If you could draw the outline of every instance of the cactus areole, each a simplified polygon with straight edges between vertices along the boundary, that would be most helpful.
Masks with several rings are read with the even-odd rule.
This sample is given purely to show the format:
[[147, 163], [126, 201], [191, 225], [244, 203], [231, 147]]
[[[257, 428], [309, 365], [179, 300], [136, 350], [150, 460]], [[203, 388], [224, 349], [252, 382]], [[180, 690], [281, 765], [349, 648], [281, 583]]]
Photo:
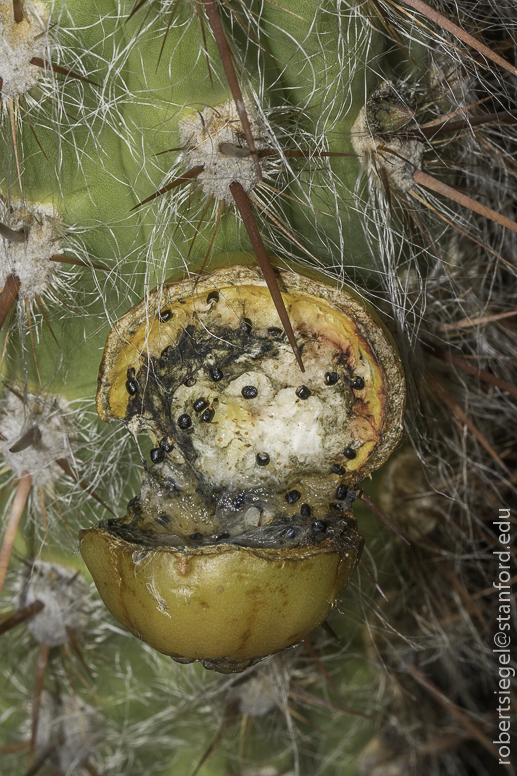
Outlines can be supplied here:
[[133, 434], [146, 429], [154, 444], [144, 475], [140, 495], [130, 502], [125, 518], [101, 521], [96, 528], [81, 531], [81, 552], [107, 608], [134, 634], [180, 662], [202, 661], [204, 666], [223, 672], [240, 671], [262, 658], [299, 642], [325, 620], [359, 561], [363, 542], [347, 500], [347, 490], [385, 461], [401, 437], [405, 390], [401, 363], [388, 334], [371, 310], [348, 290], [288, 272], [278, 272], [279, 285], [307, 371], [301, 374], [259, 268], [235, 266], [159, 289], [127, 313], [109, 335], [100, 372], [97, 406], [103, 420], [121, 419]]

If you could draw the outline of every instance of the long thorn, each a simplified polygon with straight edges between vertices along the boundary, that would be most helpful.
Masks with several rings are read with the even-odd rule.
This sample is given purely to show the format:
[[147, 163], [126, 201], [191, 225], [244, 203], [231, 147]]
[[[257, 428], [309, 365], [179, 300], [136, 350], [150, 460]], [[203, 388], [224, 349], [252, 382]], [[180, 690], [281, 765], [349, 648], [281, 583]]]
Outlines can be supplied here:
[[77, 637], [72, 628], [66, 625], [66, 632], [70, 643], [72, 647], [79, 659], [83, 667], [91, 679], [94, 678], [92, 673], [87, 664], [81, 651]]
[[467, 118], [458, 120], [454, 122], [447, 120], [440, 124], [435, 124], [425, 127], [421, 127], [417, 130], [413, 132], [409, 132], [408, 136], [417, 138], [420, 134], [432, 140], [437, 135], [444, 133], [457, 132], [467, 129], [471, 127], [480, 126], [495, 122], [500, 123], [517, 124], [517, 111], [503, 111], [491, 113], [481, 116]]
[[42, 298], [39, 294], [35, 294], [36, 302], [44, 320], [59, 350], [63, 353], [62, 348], [53, 330], [49, 320], [47, 316]]
[[59, 458], [55, 461], [66, 474], [70, 477], [86, 492], [108, 511], [113, 515], [116, 516], [115, 514], [95, 492], [89, 485], [75, 475], [66, 459]]
[[127, 23], [139, 9], [145, 4], [146, 0], [140, 0], [136, 2], [132, 10], [126, 20]]
[[8, 615], [0, 621], [0, 635], [10, 630], [31, 618], [41, 611], [44, 607], [44, 603], [38, 600], [35, 601], [35, 602], [13, 613]]
[[88, 263], [81, 260], [66, 256], [62, 254], [55, 254], [50, 257], [50, 261], [72, 265], [85, 267], [91, 269], [96, 269], [108, 272], [111, 270], [109, 268], [99, 264], [92, 263]]
[[26, 741], [16, 743], [0, 747], [0, 755], [21, 752], [29, 750], [30, 742]]
[[420, 170], [416, 170], [413, 175], [415, 182], [438, 193], [479, 214], [517, 233], [517, 223], [497, 212], [483, 205], [477, 201]]
[[437, 331], [453, 331], [461, 329], [476, 328], [491, 324], [495, 322], [517, 316], [517, 310], [513, 310], [505, 312], [489, 314], [489, 315], [473, 317], [467, 317], [451, 323], [444, 323], [437, 326]]
[[163, 39], [159, 54], [156, 70], [157, 71], [159, 66], [164, 49], [171, 26], [178, 6], [179, 0], [176, 0], [171, 12], [169, 20]]
[[157, 191], [133, 207], [130, 211], [131, 212], [144, 205], [174, 188], [197, 177], [204, 169], [204, 165], [199, 165], [192, 168], [161, 189]]
[[7, 523], [0, 551], [0, 596], [2, 591], [9, 562], [16, 537], [19, 524], [29, 495], [32, 484], [32, 478], [28, 471], [24, 470], [20, 478], [14, 498], [10, 514]]
[[32, 134], [43, 156], [48, 163], [49, 160], [41, 144], [30, 119], [30, 115], [26, 105], [25, 99], [23, 95], [19, 99], [19, 104], [24, 112], [25, 116]]
[[289, 240], [293, 242], [305, 253], [318, 264], [324, 266], [322, 262], [315, 256], [307, 250], [301, 241], [297, 240], [290, 230], [281, 221], [280, 217], [275, 217], [271, 211], [270, 207], [265, 203], [261, 201], [257, 195], [257, 191], [264, 185], [262, 183], [261, 186], [256, 189], [254, 194], [250, 193], [249, 198], [256, 206], [260, 208], [265, 217], [269, 218], [275, 226], [287, 236]]
[[6, 280], [3, 289], [0, 295], [0, 329], [1, 329], [9, 312], [16, 300], [21, 283], [18, 277], [14, 275], [9, 275]]
[[466, 373], [474, 376], [483, 382], [497, 387], [517, 397], [517, 386], [504, 380], [491, 373], [481, 369], [477, 365], [471, 364], [463, 358], [454, 355], [434, 345], [423, 343], [424, 350], [439, 359], [456, 367]]
[[508, 468], [503, 462], [497, 453], [472, 421], [448, 392], [447, 392], [430, 372], [426, 371], [425, 375], [428, 382], [431, 384], [438, 395], [454, 414], [460, 423], [467, 427], [473, 435], [490, 455], [508, 475], [512, 475]]
[[502, 67], [514, 75], [517, 75], [517, 69], [504, 59], [492, 51], [486, 46], [470, 35], [467, 32], [421, 0], [403, 0], [404, 3], [419, 12], [438, 25], [452, 34], [460, 40], [473, 48], [488, 59]]
[[[436, 214], [438, 218], [439, 218], [468, 239], [475, 243], [496, 257], [500, 261], [508, 265], [513, 269], [514, 265], [491, 248], [475, 238], [466, 231], [462, 229], [453, 221], [447, 218], [434, 207], [425, 198], [421, 197], [412, 189], [409, 193], [422, 204], [427, 208]], [[442, 328], [441, 324], [438, 328]]]
[[99, 88], [99, 84], [87, 78], [68, 69], [62, 67], [54, 63], [46, 61], [38, 57], [33, 57], [30, 61], [30, 63], [46, 71], [49, 71], [88, 83]]
[[246, 193], [240, 182], [234, 181], [229, 187], [237, 208], [241, 216], [269, 290], [279, 316], [300, 368], [303, 373], [305, 370], [301, 356], [281, 293], [279, 288], [277, 279], [271, 265], [262, 239], [251, 210]]
[[203, 0], [204, 5], [214, 36], [225, 72], [247, 142], [254, 160], [257, 173], [259, 180], [262, 180], [262, 172], [260, 166], [251, 128], [247, 114], [242, 94], [233, 62], [231, 51], [222, 26], [216, 6], [215, 0]]
[[56, 740], [52, 740], [45, 748], [38, 757], [32, 764], [25, 773], [24, 776], [35, 776], [40, 771], [44, 764], [47, 759], [51, 756], [54, 751], [59, 745], [60, 741]]
[[420, 685], [424, 687], [431, 696], [447, 711], [458, 720], [463, 727], [475, 738], [480, 742], [483, 747], [495, 757], [499, 757], [498, 751], [478, 727], [468, 716], [465, 712], [461, 710], [436, 687], [419, 669], [410, 664], [406, 669]]
[[206, 205], [202, 213], [194, 232], [194, 236], [191, 242], [187, 256], [187, 261], [190, 255], [195, 243], [195, 241], [200, 231], [201, 226], [207, 212], [209, 208], [212, 203], [213, 198], [213, 194], [211, 194], [207, 199]]
[[205, 762], [208, 760], [221, 744], [228, 729], [233, 722], [237, 719], [238, 711], [238, 702], [236, 701], [228, 709], [217, 733], [213, 741], [211, 742], [199, 761], [191, 775], [191, 776], [195, 776], [199, 771]]
[[389, 519], [381, 509], [363, 490], [360, 489], [356, 491], [356, 496], [383, 522], [398, 536], [407, 544], [410, 545], [410, 542], [406, 539]]

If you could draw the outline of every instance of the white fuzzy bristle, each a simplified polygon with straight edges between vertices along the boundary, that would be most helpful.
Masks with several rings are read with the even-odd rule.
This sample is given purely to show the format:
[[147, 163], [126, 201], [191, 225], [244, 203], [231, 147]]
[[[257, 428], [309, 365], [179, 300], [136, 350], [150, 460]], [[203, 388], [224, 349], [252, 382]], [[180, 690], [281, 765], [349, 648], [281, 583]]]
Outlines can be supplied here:
[[0, 286], [4, 285], [8, 277], [12, 275], [18, 277], [20, 284], [18, 299], [23, 303], [25, 299], [31, 302], [38, 296], [44, 296], [56, 282], [60, 264], [50, 258], [62, 252], [60, 243], [61, 231], [58, 211], [51, 204], [35, 203], [23, 203], [15, 200], [10, 206], [0, 206], [0, 220], [14, 232], [26, 230], [27, 239], [21, 243], [4, 238], [0, 238]]
[[37, 0], [25, 0], [23, 4], [23, 20], [17, 24], [14, 19], [12, 0], [0, 0], [0, 78], [3, 82], [0, 90], [3, 97], [14, 98], [24, 94], [30, 89], [37, 84], [43, 72], [42, 68], [30, 63], [33, 58], [45, 59], [46, 37], [50, 13], [47, 6]]

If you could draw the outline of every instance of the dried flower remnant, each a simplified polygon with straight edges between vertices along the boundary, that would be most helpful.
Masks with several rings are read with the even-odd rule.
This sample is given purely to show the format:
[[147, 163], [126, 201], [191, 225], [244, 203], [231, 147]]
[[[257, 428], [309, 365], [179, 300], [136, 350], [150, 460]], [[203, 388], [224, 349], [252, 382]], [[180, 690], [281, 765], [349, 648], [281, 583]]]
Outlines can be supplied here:
[[415, 170], [421, 168], [425, 147], [421, 140], [405, 138], [396, 133], [412, 120], [413, 114], [410, 108], [404, 103], [391, 82], [384, 82], [368, 99], [365, 105], [361, 110], [352, 128], [351, 136], [354, 149], [361, 159], [368, 177], [376, 181], [385, 188], [391, 188], [402, 194], [409, 192], [415, 186], [413, 176]]

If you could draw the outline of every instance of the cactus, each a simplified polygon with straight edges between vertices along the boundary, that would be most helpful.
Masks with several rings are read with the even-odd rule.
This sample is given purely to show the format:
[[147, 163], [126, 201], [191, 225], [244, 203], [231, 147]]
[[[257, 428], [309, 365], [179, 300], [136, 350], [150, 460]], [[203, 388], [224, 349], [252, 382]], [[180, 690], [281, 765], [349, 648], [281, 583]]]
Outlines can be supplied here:
[[[3, 339], [0, 450], [2, 456], [1, 639], [5, 678], [0, 703], [2, 770], [14, 773], [320, 774], [513, 773], [504, 742], [496, 745], [499, 667], [492, 651], [498, 616], [515, 612], [491, 583], [505, 583], [506, 523], [515, 499], [515, 347], [514, 343], [516, 83], [517, 12], [508, 4], [406, 0], [242, 2], [233, 0], [0, 0], [0, 85], [2, 130], [0, 160], [0, 319]], [[222, 675], [174, 662], [123, 630], [103, 607], [78, 551], [80, 530], [86, 562], [110, 611], [135, 634], [184, 662], [199, 658], [214, 669], [213, 657], [190, 644], [197, 627], [182, 619], [188, 647], [170, 647], [169, 602], [141, 572], [164, 536], [185, 559], [183, 545], [202, 542], [205, 558], [223, 559], [216, 534], [230, 547], [269, 525], [273, 552], [287, 551], [299, 562], [301, 536], [312, 530], [307, 546], [324, 546], [326, 529], [350, 531], [348, 548], [360, 545], [352, 509], [365, 542], [361, 563], [339, 599], [343, 583], [308, 580], [326, 600], [303, 628], [274, 641], [251, 606], [249, 631], [264, 645]], [[234, 326], [243, 368], [234, 385], [275, 394], [272, 403], [292, 446], [281, 477], [272, 474], [271, 454], [254, 438], [231, 454], [208, 426], [215, 419], [224, 441], [233, 435], [213, 412], [238, 417], [226, 380], [240, 359], [232, 357], [232, 326], [222, 331], [217, 315]], [[166, 490], [193, 449], [217, 492], [217, 520], [207, 527], [211, 501], [190, 469], [181, 497]], [[146, 550], [127, 554], [127, 580], [113, 546], [123, 531], [134, 531], [137, 515]], [[183, 377], [199, 380], [206, 418], [188, 423]], [[152, 639], [125, 599], [134, 595], [137, 609], [150, 588], [156, 602]], [[190, 304], [184, 335], [194, 343], [169, 358], [164, 347], [176, 345], [174, 325]], [[260, 353], [249, 341], [248, 318], [239, 305], [260, 311]], [[287, 604], [290, 615], [311, 596], [298, 576]], [[360, 324], [337, 324], [329, 299], [354, 310]], [[300, 313], [293, 291], [306, 283], [319, 291]], [[403, 447], [386, 460], [400, 439], [404, 392], [397, 350], [404, 365], [407, 387]], [[230, 630], [228, 612], [237, 600], [233, 594], [221, 612], [218, 636]], [[240, 498], [263, 506], [265, 488], [274, 489], [267, 518]], [[392, 354], [377, 372], [367, 359], [377, 349]], [[235, 272], [253, 288], [239, 300]], [[325, 455], [315, 455], [317, 434], [325, 435]], [[330, 395], [334, 415], [316, 409]], [[237, 394], [243, 404], [258, 401], [250, 392]], [[508, 709], [508, 694], [501, 689], [499, 708]], [[223, 573], [238, 578], [234, 560]], [[333, 433], [345, 441], [334, 450]]]

